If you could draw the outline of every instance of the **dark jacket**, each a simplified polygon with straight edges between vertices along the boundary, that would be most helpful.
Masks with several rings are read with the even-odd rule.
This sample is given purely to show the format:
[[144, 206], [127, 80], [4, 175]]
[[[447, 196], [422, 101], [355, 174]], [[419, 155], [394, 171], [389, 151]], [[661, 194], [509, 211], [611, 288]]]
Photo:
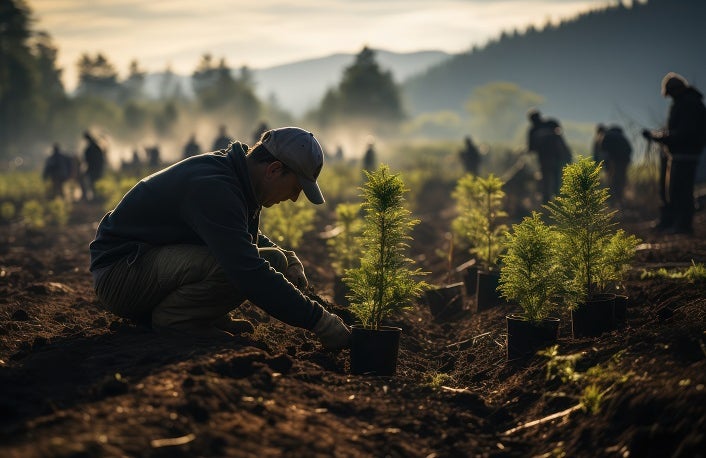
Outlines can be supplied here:
[[684, 92], [675, 97], [669, 111], [667, 130], [656, 140], [666, 145], [673, 156], [693, 156], [698, 156], [706, 145], [706, 108], [703, 102], [703, 96], [696, 88], [688, 87]]
[[91, 271], [103, 268], [125, 258], [129, 264], [151, 247], [175, 244], [195, 244], [208, 246], [234, 287], [249, 300], [276, 318], [290, 325], [310, 329], [322, 316], [322, 307], [305, 296], [259, 256], [257, 246], [277, 246], [258, 231], [260, 206], [256, 200], [245, 162], [246, 148], [235, 142], [229, 150], [202, 154], [179, 162], [142, 180], [127, 193], [113, 211], [107, 213], [100, 222], [95, 239], [90, 245]]

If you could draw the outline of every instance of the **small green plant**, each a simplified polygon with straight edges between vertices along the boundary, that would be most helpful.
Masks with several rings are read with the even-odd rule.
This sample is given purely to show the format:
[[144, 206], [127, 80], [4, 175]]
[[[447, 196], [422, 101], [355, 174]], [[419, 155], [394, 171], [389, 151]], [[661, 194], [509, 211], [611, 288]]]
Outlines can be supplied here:
[[337, 205], [335, 210], [336, 218], [338, 224], [337, 228], [340, 232], [335, 236], [327, 240], [327, 245], [332, 262], [332, 267], [337, 275], [343, 276], [347, 270], [358, 266], [360, 262], [361, 250], [358, 240], [362, 230], [362, 220], [359, 215], [361, 207], [360, 203], [342, 203]]
[[564, 267], [563, 274], [566, 279], [564, 294], [565, 303], [573, 310], [580, 302], [590, 299], [607, 281], [619, 279], [622, 273], [628, 268], [638, 242], [637, 238], [625, 235], [624, 231], [615, 231], [616, 224], [613, 220], [616, 211], [609, 209], [607, 202], [609, 197], [608, 190], [601, 186], [600, 177], [601, 165], [586, 157], [579, 157], [578, 161], [564, 167], [560, 194], [545, 205], [556, 224], [558, 262]]
[[605, 392], [596, 384], [590, 384], [585, 387], [580, 398], [580, 403], [583, 410], [593, 415], [599, 414]]
[[262, 232], [269, 238], [275, 242], [290, 249], [295, 250], [299, 247], [304, 234], [310, 231], [314, 228], [314, 220], [316, 213], [316, 209], [303, 199], [295, 202], [287, 202], [267, 208], [262, 212], [261, 221]]
[[583, 356], [582, 352], [569, 355], [560, 355], [558, 351], [559, 346], [555, 345], [537, 353], [548, 358], [546, 366], [546, 380], [552, 380], [558, 377], [564, 383], [577, 381], [580, 377], [579, 371], [578, 373], [575, 368], [577, 361]]
[[4, 221], [9, 221], [16, 217], [16, 212], [15, 205], [11, 202], [3, 202], [0, 206], [0, 218]]
[[20, 213], [25, 224], [32, 228], [40, 229], [46, 226], [46, 222], [44, 214], [44, 209], [40, 201], [33, 199], [25, 202]]
[[404, 254], [408, 248], [409, 232], [418, 221], [411, 218], [411, 212], [404, 207], [406, 189], [400, 175], [392, 174], [386, 165], [381, 164], [375, 172], [365, 172], [367, 180], [362, 189], [363, 193], [364, 227], [360, 241], [363, 251], [360, 266], [346, 271], [344, 281], [350, 289], [351, 310], [364, 327], [378, 330], [384, 318], [411, 306], [411, 301], [422, 294], [427, 285], [416, 278], [425, 273], [418, 268], [411, 268], [413, 261]]
[[679, 270], [677, 269], [670, 271], [663, 267], [655, 270], [651, 270], [643, 269], [640, 277], [642, 280], [659, 277], [663, 278], [680, 279], [685, 279], [692, 283], [706, 282], [706, 266], [702, 263], [695, 263], [692, 259], [692, 265], [684, 270]]
[[453, 380], [452, 376], [448, 374], [434, 371], [426, 372], [423, 376], [423, 385], [432, 389], [437, 390], [441, 388], [442, 386], [447, 385]]
[[71, 211], [71, 204], [67, 201], [61, 198], [55, 198], [47, 203], [46, 208], [46, 219], [52, 224], [59, 227], [64, 227], [68, 222]]
[[507, 232], [507, 252], [501, 256], [503, 266], [501, 270], [498, 289], [507, 299], [516, 301], [523, 310], [525, 316], [529, 321], [537, 323], [548, 317], [554, 307], [551, 299], [562, 290], [563, 277], [559, 274], [559, 267], [556, 262], [555, 243], [556, 233], [542, 221], [540, 213], [534, 211], [530, 217], [525, 217], [521, 223], [512, 226], [512, 232]]
[[452, 228], [460, 237], [471, 245], [471, 253], [477, 256], [481, 264], [489, 270], [494, 270], [497, 266], [498, 258], [504, 250], [505, 233], [508, 228], [502, 221], [507, 215], [503, 208], [503, 199], [505, 194], [502, 188], [504, 184], [502, 180], [491, 173], [487, 178], [467, 174], [460, 178], [452, 195], [456, 202], [459, 215], [452, 223]]

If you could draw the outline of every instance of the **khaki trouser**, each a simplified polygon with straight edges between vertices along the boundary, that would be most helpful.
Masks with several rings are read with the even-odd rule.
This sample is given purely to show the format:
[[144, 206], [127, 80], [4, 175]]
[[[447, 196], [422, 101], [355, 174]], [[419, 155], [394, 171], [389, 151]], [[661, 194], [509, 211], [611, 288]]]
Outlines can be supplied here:
[[[130, 265], [126, 258], [118, 262], [99, 278], [95, 287], [97, 296], [106, 309], [121, 317], [133, 319], [151, 325], [155, 328], [167, 328], [181, 331], [209, 327], [215, 321], [222, 318], [242, 303], [246, 299], [227, 279], [223, 270], [207, 247], [199, 245], [170, 245], [151, 249], [140, 256]], [[284, 274], [287, 267], [287, 259], [284, 253], [276, 248], [259, 248], [260, 254], [276, 270]]]

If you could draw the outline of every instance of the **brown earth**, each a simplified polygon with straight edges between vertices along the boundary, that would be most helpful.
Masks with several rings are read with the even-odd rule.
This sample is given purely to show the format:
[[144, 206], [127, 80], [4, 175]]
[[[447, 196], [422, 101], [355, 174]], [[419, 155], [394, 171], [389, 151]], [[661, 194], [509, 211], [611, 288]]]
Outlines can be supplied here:
[[[0, 226], [0, 457], [182, 456], [391, 456], [395, 457], [530, 456], [693, 457], [706, 455], [706, 285], [680, 280], [640, 279], [641, 269], [706, 262], [706, 211], [697, 212], [694, 236], [669, 236], [650, 233], [646, 216], [634, 208], [620, 212], [621, 225], [645, 240], [625, 287], [630, 299], [627, 328], [595, 338], [572, 339], [569, 315], [562, 315], [559, 354], [582, 354], [575, 367], [581, 378], [573, 382], [547, 377], [547, 358], [538, 356], [523, 364], [508, 363], [505, 354], [505, 315], [517, 310], [509, 304], [475, 314], [472, 298], [466, 300], [467, 310], [451, 323], [436, 323], [422, 304], [393, 322], [403, 328], [398, 369], [395, 377], [352, 376], [349, 371], [349, 353], [327, 354], [309, 332], [282, 325], [253, 306], [243, 305], [236, 313], [256, 323], [255, 335], [208, 343], [156, 334], [99, 310], [87, 271], [89, 243], [102, 212], [99, 207], [77, 204], [69, 227], [34, 232], [19, 225]], [[434, 249], [441, 247], [449, 215], [427, 219], [414, 230], [413, 254], [437, 285], [444, 281], [446, 266]], [[347, 310], [331, 304], [333, 279], [328, 265], [312, 265], [325, 257], [323, 241], [312, 234], [300, 250], [311, 282], [310, 293], [351, 321]], [[583, 389], [593, 383], [604, 395], [597, 414], [576, 408]], [[534, 425], [528, 423], [556, 413], [560, 416]]]

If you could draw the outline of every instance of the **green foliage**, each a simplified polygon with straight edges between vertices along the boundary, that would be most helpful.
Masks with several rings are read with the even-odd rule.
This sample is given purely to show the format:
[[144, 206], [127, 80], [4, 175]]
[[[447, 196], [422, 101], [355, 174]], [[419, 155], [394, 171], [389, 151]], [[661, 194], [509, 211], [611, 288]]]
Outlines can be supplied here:
[[367, 180], [362, 189], [363, 193], [364, 227], [360, 243], [363, 249], [360, 267], [347, 270], [344, 281], [351, 290], [350, 300], [351, 309], [363, 326], [377, 330], [385, 318], [410, 306], [412, 300], [420, 295], [427, 286], [424, 282], [417, 281], [416, 277], [424, 274], [419, 268], [413, 270], [410, 266], [413, 261], [404, 254], [408, 248], [409, 232], [419, 221], [411, 219], [410, 212], [404, 205], [404, 194], [406, 190], [403, 181], [399, 175], [390, 173], [388, 166], [381, 164], [375, 172], [365, 172]]
[[564, 383], [577, 381], [581, 376], [576, 370], [576, 364], [583, 355], [582, 353], [578, 353], [567, 355], [560, 355], [558, 351], [559, 346], [555, 345], [537, 353], [548, 358], [546, 366], [546, 380], [552, 380], [558, 377]]
[[25, 224], [31, 228], [40, 229], [46, 227], [46, 222], [44, 213], [44, 209], [40, 201], [33, 199], [25, 202], [22, 208], [21, 213], [22, 219]]
[[111, 173], [107, 173], [99, 180], [95, 184], [97, 194], [104, 204], [104, 209], [107, 211], [114, 209], [118, 204], [122, 198], [140, 179], [130, 176], [124, 176], [121, 174]]
[[71, 211], [71, 203], [59, 197], [47, 202], [45, 212], [47, 221], [51, 224], [60, 227], [64, 227], [68, 222]]
[[432, 389], [435, 390], [441, 389], [441, 387], [448, 384], [453, 381], [453, 377], [449, 374], [438, 372], [432, 371], [423, 374], [423, 385]]
[[317, 180], [321, 188], [326, 190], [326, 200], [328, 204], [334, 206], [342, 202], [349, 202], [358, 199], [356, 190], [361, 183], [361, 177], [359, 167], [354, 167], [347, 163], [343, 162], [334, 162], [330, 164], [328, 162], [323, 168]]
[[452, 228], [459, 238], [470, 243], [471, 247], [471, 253], [477, 256], [481, 264], [492, 270], [497, 267], [498, 258], [505, 249], [505, 233], [509, 227], [501, 221], [508, 215], [502, 208], [505, 193], [502, 189], [503, 184], [502, 180], [491, 173], [487, 178], [466, 174], [458, 182], [452, 195], [456, 202], [458, 215], [452, 223]]
[[295, 251], [299, 247], [304, 234], [314, 229], [314, 220], [316, 213], [316, 209], [308, 203], [307, 199], [299, 199], [295, 202], [286, 202], [264, 209], [261, 215], [261, 221], [260, 226], [262, 231], [266, 236], [279, 245]]
[[16, 211], [15, 206], [12, 202], [3, 202], [0, 206], [0, 218], [4, 221], [9, 221], [13, 219], [16, 215]]
[[584, 388], [583, 392], [580, 399], [580, 403], [583, 410], [593, 415], [598, 414], [605, 394], [597, 384], [590, 384]]
[[464, 106], [469, 113], [472, 121], [471, 126], [471, 131], [482, 133], [484, 141], [499, 141], [516, 138], [520, 138], [526, 126], [526, 120], [525, 115], [530, 108], [540, 105], [543, 101], [543, 97], [533, 92], [521, 89], [517, 84], [506, 82], [492, 82], [474, 89], [471, 96]]
[[342, 203], [337, 205], [335, 210], [338, 227], [340, 231], [337, 235], [327, 240], [327, 245], [332, 262], [332, 266], [337, 275], [343, 276], [346, 270], [354, 268], [359, 266], [362, 249], [359, 243], [360, 236], [362, 232], [362, 221], [360, 218], [361, 205], [356, 203]]
[[512, 232], [507, 232], [507, 252], [501, 258], [503, 266], [500, 272], [500, 277], [498, 289], [504, 297], [515, 301], [522, 308], [527, 319], [533, 322], [538, 322], [547, 317], [555, 306], [550, 300], [561, 291], [563, 277], [558, 273], [559, 267], [556, 261], [555, 244], [556, 233], [542, 221], [540, 213], [534, 211], [530, 217], [525, 217], [521, 223], [512, 226]]
[[692, 259], [692, 265], [683, 270], [677, 269], [669, 270], [663, 267], [656, 270], [649, 271], [643, 268], [640, 278], [644, 280], [657, 277], [675, 279], [685, 279], [692, 283], [697, 283], [706, 282], [706, 266], [702, 263], [695, 263]]
[[362, 120], [366, 119], [370, 121], [373, 128], [380, 125], [399, 122], [404, 116], [400, 94], [390, 71], [382, 71], [375, 58], [375, 52], [365, 46], [362, 51], [357, 55], [353, 64], [345, 69], [340, 83], [337, 88], [331, 89], [325, 94], [316, 115], [318, 122], [324, 126], [350, 119]]
[[616, 212], [608, 208], [607, 201], [609, 197], [607, 188], [601, 187], [600, 178], [601, 165], [586, 157], [579, 157], [577, 162], [567, 165], [564, 169], [560, 194], [545, 205], [556, 224], [557, 231], [558, 261], [564, 268], [563, 273], [567, 280], [564, 295], [565, 301], [570, 308], [576, 307], [579, 303], [591, 297], [599, 287], [612, 280], [618, 280], [629, 265], [639, 240], [632, 236], [626, 236], [623, 231], [616, 232], [613, 219]]

